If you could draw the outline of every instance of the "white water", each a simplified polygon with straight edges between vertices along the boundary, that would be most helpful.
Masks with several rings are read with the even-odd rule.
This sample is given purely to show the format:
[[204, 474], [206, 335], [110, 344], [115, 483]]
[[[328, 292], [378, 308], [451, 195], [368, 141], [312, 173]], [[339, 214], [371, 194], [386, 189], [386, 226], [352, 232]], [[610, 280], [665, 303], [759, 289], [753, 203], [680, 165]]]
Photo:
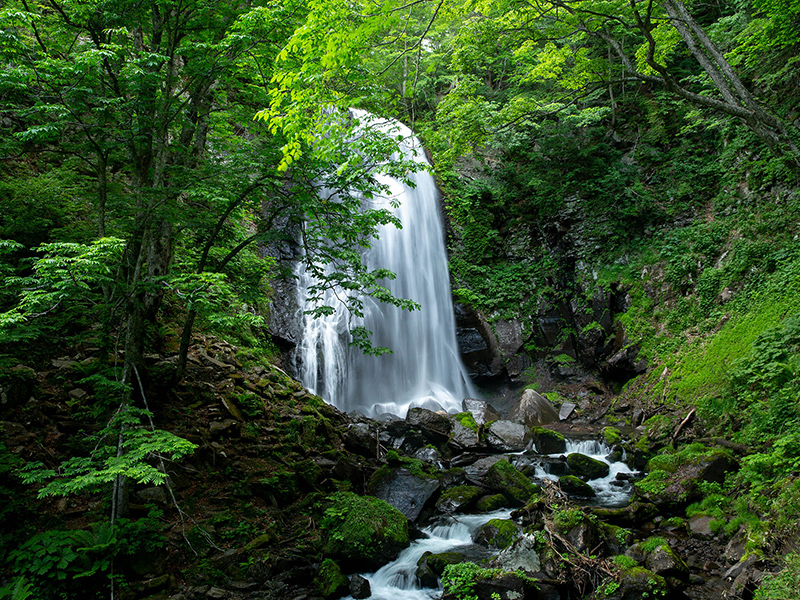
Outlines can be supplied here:
[[[567, 439], [565, 452], [548, 455], [555, 458], [574, 453], [580, 453], [605, 463], [609, 465], [609, 475], [603, 478], [587, 481], [596, 493], [596, 503], [602, 506], [615, 507], [626, 505], [630, 499], [632, 491], [629, 485], [618, 486], [613, 484], [617, 479], [617, 474], [622, 473], [629, 474], [633, 472], [624, 461], [610, 462], [606, 457], [613, 451], [607, 444], [593, 440], [575, 440]], [[542, 479], [558, 480], [559, 476], [548, 473], [541, 467], [536, 467], [534, 477]]]
[[[414, 188], [387, 177], [377, 177], [392, 190], [388, 197], [371, 200], [370, 207], [391, 209], [402, 222], [402, 230], [388, 225], [380, 228], [379, 237], [363, 258], [368, 268], [386, 268], [396, 273], [397, 279], [384, 284], [397, 297], [412, 299], [421, 305], [421, 310], [409, 312], [365, 298], [364, 321], [352, 319], [336, 297], [337, 290], [328, 291], [323, 303], [336, 308], [333, 315], [316, 319], [304, 314], [302, 341], [297, 350], [298, 373], [303, 385], [343, 411], [359, 410], [368, 416], [389, 413], [404, 416], [409, 408], [417, 406], [459, 412], [463, 398], [476, 395], [460, 358], [455, 336], [455, 326], [438, 193], [432, 176], [425, 170], [410, 175]], [[397, 122], [378, 121], [362, 111], [352, 111], [357, 118], [395, 137], [401, 135], [404, 139], [401, 145], [405, 157], [427, 164], [419, 142], [408, 128]], [[349, 347], [349, 329], [360, 324], [373, 332], [372, 345], [389, 347], [394, 353], [378, 357], [363, 354], [359, 349]], [[300, 304], [306, 311], [314, 307], [305, 305], [308, 288], [315, 283], [302, 269], [298, 273]], [[393, 210], [390, 200], [398, 200], [401, 204]]]
[[492, 519], [509, 519], [510, 510], [501, 510], [496, 512], [473, 515], [459, 515], [431, 526], [422, 531], [430, 537], [415, 541], [410, 547], [403, 551], [395, 561], [386, 565], [374, 573], [361, 574], [370, 581], [371, 591], [370, 600], [429, 600], [441, 596], [441, 588], [420, 588], [416, 576], [417, 563], [425, 552], [439, 553], [456, 550], [460, 547], [472, 545], [472, 534], [483, 524]]

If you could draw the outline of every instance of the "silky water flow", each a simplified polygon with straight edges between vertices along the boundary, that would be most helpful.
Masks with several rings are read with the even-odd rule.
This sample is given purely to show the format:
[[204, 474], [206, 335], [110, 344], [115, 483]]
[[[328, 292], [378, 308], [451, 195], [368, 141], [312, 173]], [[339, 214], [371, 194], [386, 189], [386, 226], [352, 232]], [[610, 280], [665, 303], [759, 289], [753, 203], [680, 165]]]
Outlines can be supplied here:
[[[397, 297], [412, 299], [422, 305], [419, 311], [406, 311], [365, 297], [363, 319], [354, 319], [338, 299], [342, 291], [330, 290], [321, 301], [335, 309], [332, 315], [314, 319], [308, 314], [303, 315], [303, 335], [296, 354], [297, 373], [304, 386], [341, 410], [348, 412], [357, 410], [370, 417], [385, 413], [404, 416], [409, 408], [418, 406], [459, 413], [463, 398], [475, 394], [460, 358], [455, 335], [455, 325], [438, 191], [433, 178], [426, 169], [410, 174], [413, 186], [385, 176], [377, 177], [391, 190], [387, 196], [363, 201], [372, 207], [390, 209], [401, 220], [402, 228], [381, 225], [378, 238], [363, 257], [368, 269], [387, 268], [397, 275], [396, 279], [383, 284]], [[401, 148], [405, 157], [428, 165], [419, 141], [405, 125], [391, 120], [379, 120], [362, 111], [351, 111], [360, 122], [379, 128], [393, 137], [402, 136]], [[372, 344], [391, 348], [392, 353], [381, 356], [364, 355], [360, 349], [349, 346], [349, 329], [360, 325], [373, 332]], [[297, 270], [299, 302], [304, 311], [314, 308], [306, 303], [307, 289], [316, 282], [301, 266]], [[391, 206], [392, 200], [400, 204], [395, 208]]]

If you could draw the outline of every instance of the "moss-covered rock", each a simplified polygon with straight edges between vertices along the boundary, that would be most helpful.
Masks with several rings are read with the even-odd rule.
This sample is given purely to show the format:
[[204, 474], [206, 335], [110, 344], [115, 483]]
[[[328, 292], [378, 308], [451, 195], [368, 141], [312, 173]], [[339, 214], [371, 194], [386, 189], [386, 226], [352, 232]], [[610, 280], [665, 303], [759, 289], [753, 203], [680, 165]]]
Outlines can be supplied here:
[[622, 437], [621, 432], [617, 429], [613, 427], [605, 427], [602, 432], [604, 440], [609, 446], [613, 446], [622, 443]]
[[477, 512], [491, 512], [508, 506], [508, 503], [505, 497], [501, 494], [495, 494], [493, 495], [484, 496], [479, 499], [476, 505]]
[[475, 542], [495, 549], [503, 549], [509, 547], [521, 533], [521, 529], [514, 521], [507, 519], [492, 519], [480, 527], [473, 537]]
[[608, 476], [610, 472], [609, 465], [601, 461], [592, 458], [586, 455], [579, 453], [572, 453], [567, 458], [567, 462], [570, 469], [575, 476], [590, 480], [602, 478]]
[[330, 496], [321, 523], [327, 534], [327, 540], [323, 549], [326, 555], [342, 560], [343, 564], [375, 569], [395, 558], [400, 551], [409, 545], [408, 522], [405, 516], [398, 510], [380, 499], [368, 496], [361, 496], [348, 492], [339, 492]]
[[481, 494], [481, 489], [474, 486], [464, 485], [448, 489], [442, 493], [436, 503], [437, 510], [443, 513], [450, 514], [466, 511]]
[[467, 560], [466, 555], [458, 552], [447, 552], [435, 554], [429, 552], [425, 552], [418, 562], [416, 574], [423, 586], [434, 588], [438, 586], [438, 581], [445, 569], [448, 565], [459, 564]]
[[559, 478], [558, 482], [561, 490], [570, 496], [589, 498], [595, 497], [596, 494], [593, 488], [588, 484], [573, 475], [566, 475]]
[[532, 496], [541, 492], [541, 487], [532, 483], [529, 479], [506, 460], [502, 458], [488, 469], [485, 481], [490, 488], [499, 492], [511, 503], [515, 506], [523, 506], [527, 504]]
[[332, 600], [343, 597], [349, 590], [349, 580], [336, 562], [330, 559], [325, 559], [318, 570], [313, 582], [313, 586], [316, 592], [325, 599]]
[[716, 448], [708, 448], [700, 444], [690, 444], [677, 453], [660, 455], [651, 459], [648, 464], [649, 473], [645, 478], [634, 485], [637, 496], [649, 502], [671, 509], [679, 508], [701, 498], [700, 482], [722, 483], [727, 473], [738, 469], [738, 464], [729, 451]]
[[666, 598], [669, 594], [669, 589], [666, 580], [662, 577], [642, 567], [622, 568], [616, 578], [607, 580], [599, 585], [593, 598], [608, 600], [641, 600], [645, 598]]
[[557, 432], [541, 427], [533, 427], [526, 435], [526, 441], [533, 443], [537, 451], [541, 454], [554, 454], [566, 452], [566, 441], [563, 435]]

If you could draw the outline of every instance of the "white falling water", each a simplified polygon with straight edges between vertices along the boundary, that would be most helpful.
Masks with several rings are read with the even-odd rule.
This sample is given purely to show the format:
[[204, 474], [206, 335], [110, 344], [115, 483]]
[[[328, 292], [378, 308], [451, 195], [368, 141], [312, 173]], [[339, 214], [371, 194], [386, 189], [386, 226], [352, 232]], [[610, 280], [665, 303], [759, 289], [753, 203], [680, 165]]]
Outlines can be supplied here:
[[[396, 273], [397, 279], [384, 284], [397, 297], [412, 299], [421, 305], [421, 310], [409, 312], [365, 298], [364, 319], [356, 323], [337, 299], [335, 290], [327, 292], [324, 303], [335, 308], [334, 314], [316, 319], [303, 315], [303, 339], [297, 350], [298, 375], [305, 386], [342, 411], [358, 410], [369, 416], [386, 413], [404, 416], [409, 408], [417, 406], [459, 412], [463, 398], [476, 395], [460, 360], [455, 335], [455, 326], [438, 193], [432, 176], [426, 170], [409, 175], [415, 187], [387, 177], [377, 178], [389, 187], [390, 195], [370, 201], [372, 207], [391, 209], [402, 223], [402, 230], [391, 226], [380, 226], [379, 237], [363, 258], [370, 269], [386, 268]], [[403, 136], [401, 146], [405, 157], [427, 164], [420, 143], [406, 126], [394, 121], [380, 121], [361, 111], [352, 111], [358, 119], [395, 137]], [[378, 357], [363, 354], [359, 349], [349, 347], [349, 329], [360, 324], [373, 332], [372, 345], [388, 347], [394, 353]], [[315, 283], [312, 277], [299, 270], [300, 306], [304, 306], [308, 288]], [[391, 200], [400, 201], [397, 208], [390, 207]]]

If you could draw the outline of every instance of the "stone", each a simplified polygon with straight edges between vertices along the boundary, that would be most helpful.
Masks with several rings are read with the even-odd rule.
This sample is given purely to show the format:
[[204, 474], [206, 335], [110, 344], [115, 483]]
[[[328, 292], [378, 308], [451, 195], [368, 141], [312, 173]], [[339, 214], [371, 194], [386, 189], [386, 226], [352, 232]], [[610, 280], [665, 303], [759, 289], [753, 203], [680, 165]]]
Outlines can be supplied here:
[[541, 563], [535, 548], [536, 544], [535, 536], [526, 534], [516, 539], [510, 546], [502, 550], [492, 561], [491, 566], [495, 568], [500, 568], [504, 571], [510, 572], [521, 570], [525, 572], [529, 577], [541, 571]]
[[580, 453], [571, 453], [567, 458], [567, 462], [570, 469], [575, 476], [591, 480], [598, 479], [609, 476], [610, 468], [608, 464]]
[[421, 427], [429, 431], [441, 435], [445, 440], [450, 430], [451, 424], [450, 420], [445, 416], [425, 408], [417, 407], [410, 409], [406, 416], [406, 421], [411, 425], [415, 427]]
[[700, 515], [695, 515], [689, 519], [688, 525], [693, 536], [705, 539], [711, 539], [714, 535], [710, 527], [711, 522], [714, 520], [712, 517]]
[[591, 509], [592, 514], [605, 521], [627, 527], [636, 527], [640, 526], [654, 518], [659, 512], [657, 507], [651, 503], [635, 501], [624, 507], [620, 508], [613, 508], [595, 507]]
[[478, 486], [484, 486], [487, 474], [490, 468], [495, 464], [501, 460], [503, 460], [503, 456], [488, 456], [478, 459], [462, 468], [468, 482]]
[[473, 542], [498, 550], [508, 548], [517, 538], [521, 533], [521, 529], [513, 520], [507, 519], [492, 519], [481, 526], [473, 536]]
[[144, 504], [152, 503], [156, 504], [167, 505], [169, 501], [167, 492], [164, 486], [159, 486], [157, 487], [153, 487], [145, 488], [136, 492], [135, 496], [138, 501]]
[[369, 423], [352, 423], [344, 433], [343, 438], [346, 448], [352, 452], [371, 458], [377, 456], [378, 440], [377, 431], [370, 427]]
[[452, 514], [466, 511], [482, 493], [480, 488], [473, 486], [463, 485], [451, 488], [442, 493], [436, 503], [436, 507], [437, 511], [447, 514]]
[[662, 544], [648, 554], [645, 563], [647, 568], [651, 571], [663, 577], [672, 577], [684, 580], [688, 580], [689, 572], [688, 568], [682, 559], [670, 548], [668, 544]]
[[495, 578], [477, 580], [474, 587], [476, 597], [481, 599], [483, 598], [495, 600], [523, 600], [525, 597], [525, 584], [523, 579], [517, 573], [507, 573]]
[[465, 398], [462, 403], [463, 410], [472, 413], [475, 422], [479, 425], [484, 425], [489, 422], [501, 419], [501, 415], [489, 404], [485, 401], [472, 398]]
[[442, 575], [446, 566], [454, 564], [459, 564], [467, 561], [468, 556], [461, 552], [452, 551], [448, 552], [438, 553], [425, 552], [418, 562], [416, 574], [423, 586], [433, 588], [438, 587], [438, 580]]
[[668, 596], [669, 589], [664, 578], [644, 568], [638, 567], [628, 569], [624, 569], [619, 575], [619, 586], [612, 596], [608, 597], [620, 600], [641, 600], [644, 598], [656, 598]]
[[461, 452], [467, 450], [474, 450], [484, 448], [479, 432], [477, 424], [470, 413], [460, 413], [452, 418], [452, 425], [449, 445], [455, 450]]
[[350, 581], [344, 574], [338, 564], [334, 561], [330, 559], [325, 559], [321, 564], [317, 573], [313, 581], [313, 586], [316, 592], [321, 596], [329, 600], [333, 600], [341, 597], [349, 592], [350, 585]]
[[241, 422], [233, 419], [227, 419], [223, 421], [211, 421], [209, 424], [209, 432], [212, 438], [229, 437], [239, 437], [241, 430]]
[[223, 600], [230, 597], [231, 593], [226, 590], [216, 587], [212, 587], [206, 592], [205, 596], [211, 600]]
[[565, 475], [558, 479], [559, 486], [563, 492], [572, 497], [592, 498], [596, 496], [594, 489], [591, 486], [580, 479], [572, 475]]
[[487, 427], [486, 438], [489, 447], [500, 452], [516, 452], [524, 450], [526, 445], [524, 440], [526, 431], [525, 427], [521, 424], [505, 420], [498, 420], [493, 422]]
[[13, 408], [25, 404], [30, 398], [34, 391], [37, 377], [37, 373], [31, 368], [24, 365], [17, 365], [4, 373], [0, 374], [0, 408]]
[[84, 389], [76, 388], [69, 391], [68, 394], [69, 398], [75, 400], [81, 400], [88, 397], [88, 393]]
[[577, 404], [573, 403], [563, 403], [559, 410], [559, 420], [563, 421], [569, 419], [573, 414], [577, 408]]
[[545, 425], [559, 421], [559, 414], [551, 402], [533, 390], [528, 389], [523, 392], [522, 396], [511, 412], [510, 418], [529, 427], [533, 427]]
[[541, 487], [535, 485], [524, 475], [506, 460], [502, 459], [493, 464], [487, 471], [485, 482], [487, 487], [504, 495], [507, 500], [515, 506], [524, 506], [528, 503], [532, 496], [541, 492]]
[[479, 499], [476, 505], [477, 512], [490, 512], [508, 507], [508, 503], [505, 497], [501, 494], [495, 494], [493, 495], [484, 496]]
[[566, 451], [566, 441], [563, 435], [557, 432], [541, 427], [534, 427], [527, 432], [526, 439], [530, 445], [532, 445], [539, 454], [558, 454]]
[[404, 468], [394, 468], [382, 476], [378, 476], [370, 481], [370, 490], [371, 494], [395, 507], [410, 521], [416, 521], [430, 497], [441, 487], [438, 479], [419, 476], [412, 473]]
[[356, 600], [362, 600], [368, 598], [372, 595], [369, 581], [361, 575], [355, 574], [350, 577], [349, 588], [350, 595]]

